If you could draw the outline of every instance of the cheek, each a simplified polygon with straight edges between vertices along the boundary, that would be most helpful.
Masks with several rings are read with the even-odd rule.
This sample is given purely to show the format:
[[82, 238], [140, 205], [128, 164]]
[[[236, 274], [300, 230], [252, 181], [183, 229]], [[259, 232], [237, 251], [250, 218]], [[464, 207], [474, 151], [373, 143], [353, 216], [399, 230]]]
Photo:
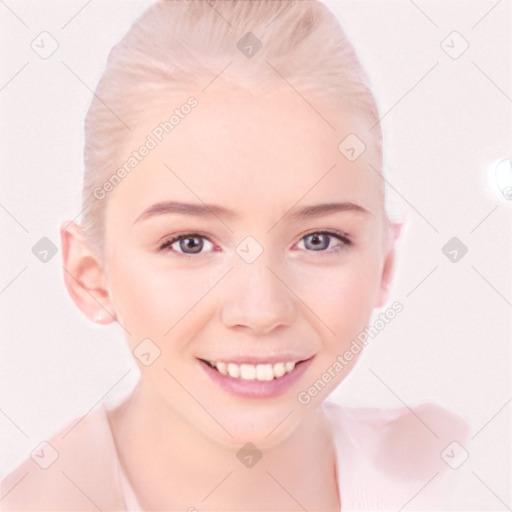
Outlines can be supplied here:
[[206, 293], [210, 287], [209, 280], [202, 271], [163, 268], [163, 266], [148, 265], [147, 261], [124, 253], [123, 257], [113, 257], [110, 266], [112, 271], [109, 277], [115, 310], [121, 323], [130, 333], [133, 344], [146, 337], [152, 339], [163, 346], [165, 340], [169, 339], [173, 335], [168, 331], [179, 330], [184, 324], [188, 314]]
[[373, 310], [380, 283], [380, 265], [376, 258], [367, 257], [363, 254], [356, 254], [345, 262], [335, 266], [319, 268], [312, 270], [298, 278], [297, 295], [302, 299], [312, 312], [320, 318], [336, 335], [325, 338], [332, 340], [331, 347], [337, 349], [351, 340], [366, 327]]

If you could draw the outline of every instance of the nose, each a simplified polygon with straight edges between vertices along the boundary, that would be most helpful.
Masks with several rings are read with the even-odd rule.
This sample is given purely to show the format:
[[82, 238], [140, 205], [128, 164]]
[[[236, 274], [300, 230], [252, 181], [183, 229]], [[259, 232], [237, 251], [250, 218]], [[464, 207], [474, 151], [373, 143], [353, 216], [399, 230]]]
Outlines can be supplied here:
[[225, 293], [223, 304], [221, 310], [221, 320], [226, 327], [231, 328], [244, 329], [256, 335], [265, 335], [280, 327], [290, 326], [296, 318], [296, 307], [293, 294], [284, 283], [286, 280], [281, 277], [278, 269], [270, 268], [262, 255], [257, 261], [249, 264], [242, 261], [238, 262], [228, 276], [229, 286], [224, 287]]

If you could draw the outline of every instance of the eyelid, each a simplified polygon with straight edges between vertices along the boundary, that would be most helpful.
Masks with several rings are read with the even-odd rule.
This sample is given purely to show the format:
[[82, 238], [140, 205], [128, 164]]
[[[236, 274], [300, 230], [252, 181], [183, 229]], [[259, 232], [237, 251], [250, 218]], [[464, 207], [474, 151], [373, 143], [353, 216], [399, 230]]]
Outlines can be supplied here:
[[[349, 234], [342, 231], [338, 231], [337, 229], [314, 229], [302, 235], [301, 237], [292, 247], [296, 250], [318, 255], [322, 255], [326, 256], [344, 250], [354, 244]], [[314, 251], [295, 247], [307, 237], [313, 235], [325, 235], [330, 236], [338, 240], [341, 244], [335, 247], [330, 247], [324, 250]]]
[[[218, 246], [211, 240], [209, 236], [202, 232], [194, 231], [192, 232], [183, 232], [168, 236], [162, 242], [158, 244], [158, 248], [159, 252], [167, 250], [174, 252], [181, 256], [190, 257], [208, 254], [213, 252], [217, 252]], [[177, 251], [173, 251], [170, 246], [182, 239], [191, 238], [195, 237], [200, 237], [206, 240], [212, 244], [213, 250], [208, 252], [192, 253], [185, 253]], [[298, 241], [293, 245], [295, 246], [305, 238], [313, 234], [330, 236], [337, 239], [344, 244], [342, 246], [350, 246], [353, 242], [349, 234], [335, 229], [313, 229], [301, 235]], [[305, 251], [308, 252], [316, 252], [322, 253], [331, 252], [327, 250], [325, 251]]]
[[170, 251], [185, 257], [202, 255], [209, 254], [204, 252], [196, 253], [185, 253], [173, 250], [169, 247], [173, 244], [183, 239], [191, 238], [200, 237], [208, 241], [213, 245], [213, 250], [209, 252], [215, 252], [216, 244], [211, 240], [209, 236], [204, 233], [196, 231], [186, 232], [178, 233], [164, 237], [163, 241], [159, 242], [157, 246], [158, 252], [165, 251]]
[[332, 236], [332, 237], [336, 238], [342, 242], [346, 245], [352, 245], [353, 241], [351, 236], [348, 233], [334, 229], [315, 229], [317, 230], [312, 230], [302, 235], [297, 243], [298, 243], [308, 236], [315, 234]]

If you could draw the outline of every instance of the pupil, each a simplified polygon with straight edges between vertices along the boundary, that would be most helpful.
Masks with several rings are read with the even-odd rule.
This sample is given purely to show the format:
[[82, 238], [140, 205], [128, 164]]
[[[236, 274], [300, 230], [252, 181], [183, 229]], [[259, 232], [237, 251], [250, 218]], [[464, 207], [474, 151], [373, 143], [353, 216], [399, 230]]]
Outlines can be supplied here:
[[308, 240], [311, 249], [316, 250], [324, 250], [328, 248], [329, 242], [329, 238], [325, 235], [309, 235], [306, 239], [306, 248], [308, 245]]
[[180, 249], [184, 252], [193, 253], [197, 253], [201, 251], [203, 244], [202, 240], [198, 237], [192, 237], [180, 240]]

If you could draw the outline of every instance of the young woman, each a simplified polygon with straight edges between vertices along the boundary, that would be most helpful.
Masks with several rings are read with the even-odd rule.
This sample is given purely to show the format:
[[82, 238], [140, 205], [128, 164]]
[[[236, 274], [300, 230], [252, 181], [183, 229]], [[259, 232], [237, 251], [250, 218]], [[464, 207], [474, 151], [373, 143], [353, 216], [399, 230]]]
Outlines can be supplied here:
[[61, 229], [65, 280], [71, 299], [90, 320], [99, 324], [118, 323], [142, 373], [137, 387], [118, 407], [101, 405], [48, 441], [37, 453], [3, 481], [4, 510], [283, 510], [334, 511], [360, 509], [443, 508], [451, 470], [441, 455], [448, 446], [464, 446], [468, 429], [459, 417], [433, 404], [388, 410], [346, 408], [324, 401], [355, 366], [373, 309], [386, 305], [400, 225], [387, 219], [382, 174], [382, 140], [377, 107], [355, 53], [333, 14], [319, 1], [288, 2], [277, 0], [234, 1], [181, 0], [156, 2], [137, 21], [111, 53], [86, 119], [84, 206], [81, 224], [65, 223]]

